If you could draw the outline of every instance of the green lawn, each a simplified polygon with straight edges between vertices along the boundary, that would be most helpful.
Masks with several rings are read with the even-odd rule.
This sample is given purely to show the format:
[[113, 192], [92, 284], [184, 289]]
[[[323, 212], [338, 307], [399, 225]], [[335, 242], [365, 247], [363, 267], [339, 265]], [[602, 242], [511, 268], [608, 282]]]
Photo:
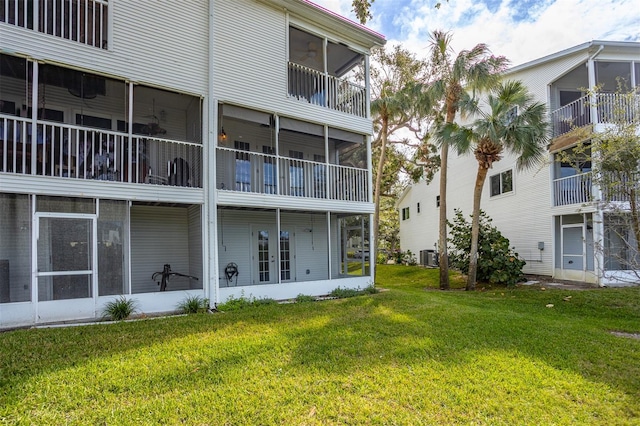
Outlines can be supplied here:
[[210, 424], [214, 425], [441, 424], [604, 424], [640, 424], [640, 340], [613, 336], [610, 331], [640, 333], [640, 288], [574, 291], [519, 287], [514, 289], [496, 288], [475, 292], [436, 290], [438, 271], [385, 264], [379, 271], [378, 285], [390, 290], [378, 294], [339, 300], [282, 305], [269, 305], [213, 315], [205, 314], [123, 323], [52, 329], [19, 330], [0, 334], [0, 424]]

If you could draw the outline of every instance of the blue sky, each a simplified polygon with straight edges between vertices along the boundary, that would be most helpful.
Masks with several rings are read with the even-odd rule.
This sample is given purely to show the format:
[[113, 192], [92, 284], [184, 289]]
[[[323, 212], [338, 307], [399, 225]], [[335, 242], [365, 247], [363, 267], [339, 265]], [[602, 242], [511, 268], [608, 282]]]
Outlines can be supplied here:
[[[494, 54], [503, 55], [511, 60], [513, 66], [592, 40], [640, 41], [640, 0], [448, 0], [443, 0], [439, 10], [434, 7], [436, 0], [374, 0], [372, 11], [373, 19], [366, 25], [386, 36], [389, 44], [401, 44], [421, 56], [426, 56], [429, 33], [436, 29], [453, 31], [453, 46], [456, 51], [471, 47], [480, 42], [487, 43]], [[340, 14], [355, 20], [351, 7], [351, 0], [311, 0], [316, 3]]]

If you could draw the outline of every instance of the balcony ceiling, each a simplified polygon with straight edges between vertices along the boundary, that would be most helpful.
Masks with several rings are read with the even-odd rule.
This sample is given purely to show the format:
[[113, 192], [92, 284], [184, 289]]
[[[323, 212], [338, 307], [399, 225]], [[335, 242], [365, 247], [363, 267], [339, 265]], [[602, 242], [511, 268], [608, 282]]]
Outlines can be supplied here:
[[[323, 40], [319, 37], [292, 27], [291, 26], [289, 43], [290, 53], [290, 60], [299, 64], [321, 71], [323, 70]], [[350, 49], [345, 45], [331, 42], [329, 42], [327, 48], [327, 65], [329, 74], [340, 77], [353, 68], [356, 64], [360, 62], [362, 55]]]

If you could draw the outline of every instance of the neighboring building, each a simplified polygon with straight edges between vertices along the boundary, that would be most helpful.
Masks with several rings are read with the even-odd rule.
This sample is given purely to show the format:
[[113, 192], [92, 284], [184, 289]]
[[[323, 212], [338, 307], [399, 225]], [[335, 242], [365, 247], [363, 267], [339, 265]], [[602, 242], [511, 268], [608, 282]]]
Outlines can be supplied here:
[[[481, 208], [493, 219], [493, 223], [510, 241], [515, 250], [527, 262], [524, 273], [546, 275], [561, 279], [584, 281], [606, 285], [613, 285], [635, 279], [636, 275], [626, 269], [615, 252], [620, 245], [610, 227], [617, 226], [611, 213], [603, 209], [602, 203], [592, 202], [599, 199], [597, 186], [592, 188], [591, 163], [584, 162], [579, 170], [559, 160], [558, 153], [590, 139], [592, 132], [601, 132], [608, 123], [612, 104], [621, 105], [622, 100], [616, 96], [617, 77], [623, 77], [632, 88], [640, 86], [640, 43], [626, 42], [592, 41], [510, 69], [504, 78], [522, 80], [537, 100], [546, 103], [550, 112], [550, 121], [553, 133], [547, 161], [544, 166], [523, 171], [517, 171], [515, 159], [509, 155], [493, 165], [483, 191]], [[439, 179], [439, 173], [430, 185], [420, 182], [407, 189], [397, 203], [400, 215], [400, 235], [402, 250], [412, 250], [424, 264], [431, 263], [438, 239]], [[473, 155], [458, 156], [452, 151], [449, 162], [447, 212], [451, 219], [455, 208], [461, 209], [467, 217], [472, 213], [472, 193], [478, 164]], [[600, 87], [596, 102], [589, 102], [585, 89], [594, 89]]]
[[[374, 208], [372, 201], [368, 62], [369, 50], [386, 42], [382, 36], [304, 0], [223, 0], [166, 2], [107, 0], [0, 0], [0, 328], [58, 321], [101, 318], [105, 303], [121, 295], [138, 300], [139, 310], [146, 313], [172, 311], [187, 295], [200, 296], [219, 304], [232, 296], [284, 298], [324, 294], [337, 287], [362, 288], [372, 283], [372, 269], [364, 259], [347, 258], [346, 244], [355, 237], [367, 242]], [[193, 277], [172, 276], [164, 292], [151, 276], [167, 263], [172, 271]]]

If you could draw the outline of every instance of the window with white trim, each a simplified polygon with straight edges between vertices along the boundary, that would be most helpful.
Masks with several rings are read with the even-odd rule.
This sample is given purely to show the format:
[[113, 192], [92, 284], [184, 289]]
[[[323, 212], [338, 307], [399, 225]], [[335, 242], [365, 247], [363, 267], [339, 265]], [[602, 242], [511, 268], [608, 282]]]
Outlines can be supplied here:
[[505, 171], [490, 177], [490, 196], [492, 197], [511, 192], [513, 191], [513, 175], [512, 170], [507, 170]]
[[404, 207], [406, 208], [402, 208], [402, 219], [403, 221], [409, 219], [409, 207]]

